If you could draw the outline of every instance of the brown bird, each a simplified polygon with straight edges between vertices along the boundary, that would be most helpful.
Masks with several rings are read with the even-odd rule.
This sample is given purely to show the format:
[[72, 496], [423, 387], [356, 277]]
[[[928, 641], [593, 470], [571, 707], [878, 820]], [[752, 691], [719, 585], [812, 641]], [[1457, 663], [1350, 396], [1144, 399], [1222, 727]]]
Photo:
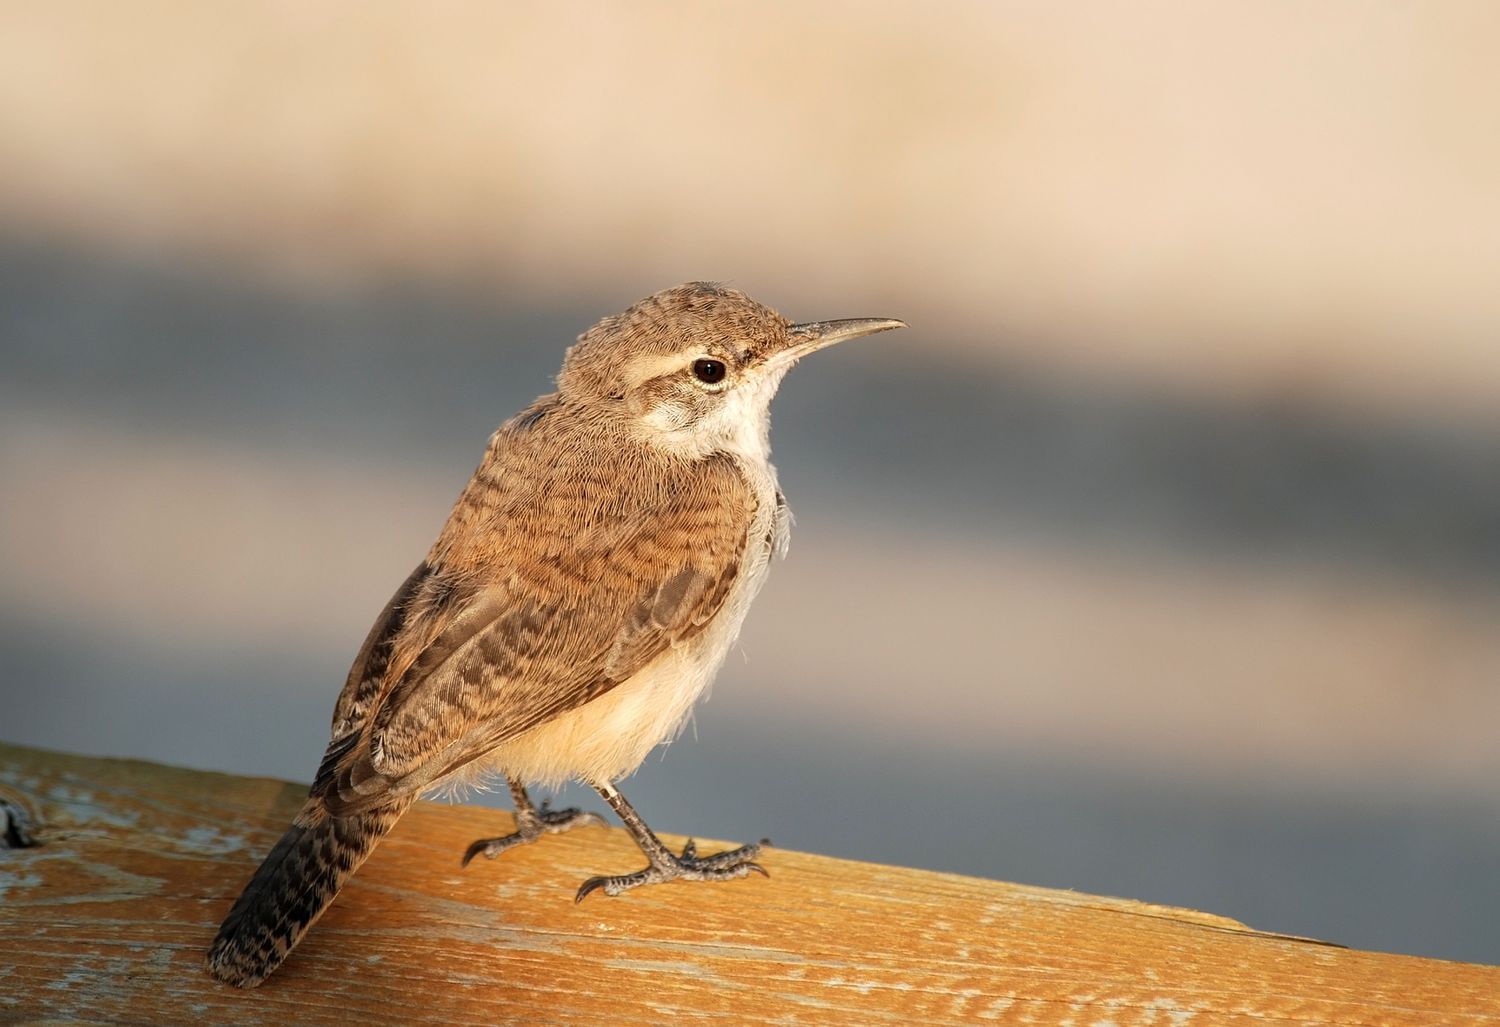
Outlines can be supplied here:
[[695, 282], [658, 293], [595, 325], [567, 352], [555, 389], [498, 429], [429, 553], [376, 618], [335, 705], [330, 741], [305, 804], [232, 908], [208, 954], [209, 969], [221, 981], [252, 988], [275, 970], [409, 805], [425, 790], [504, 777], [518, 810], [515, 834], [474, 842], [463, 862], [600, 818], [593, 813], [534, 807], [525, 788], [579, 779], [595, 788], [622, 819], [649, 861], [638, 873], [586, 880], [576, 898], [674, 879], [726, 880], [764, 871], [754, 862], [759, 844], [700, 858], [690, 846], [678, 857], [662, 844], [615, 787], [656, 745], [674, 736], [723, 661], [775, 554], [785, 552], [791, 520], [769, 459], [769, 405], [785, 373], [804, 355], [833, 343], [905, 325], [894, 319], [857, 319], [794, 324], [735, 289]]

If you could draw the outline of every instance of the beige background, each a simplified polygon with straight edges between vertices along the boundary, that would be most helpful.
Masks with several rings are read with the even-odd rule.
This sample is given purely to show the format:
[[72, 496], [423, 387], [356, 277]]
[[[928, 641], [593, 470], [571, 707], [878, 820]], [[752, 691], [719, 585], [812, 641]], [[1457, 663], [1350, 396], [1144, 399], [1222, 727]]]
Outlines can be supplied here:
[[570, 337], [640, 295], [687, 278], [727, 279], [796, 317], [903, 316], [914, 328], [818, 356], [783, 388], [774, 442], [799, 526], [696, 730], [640, 776], [634, 801], [662, 828], [777, 840], [815, 849], [1206, 906], [1260, 925], [1386, 948], [1497, 961], [1500, 776], [1500, 137], [1499, 18], [1492, 4], [1066, 4], [381, 7], [138, 3], [3, 6], [0, 16], [0, 440], [5, 739], [299, 778], [311, 773], [344, 668], [373, 614], [426, 546], [493, 425], [545, 387]]

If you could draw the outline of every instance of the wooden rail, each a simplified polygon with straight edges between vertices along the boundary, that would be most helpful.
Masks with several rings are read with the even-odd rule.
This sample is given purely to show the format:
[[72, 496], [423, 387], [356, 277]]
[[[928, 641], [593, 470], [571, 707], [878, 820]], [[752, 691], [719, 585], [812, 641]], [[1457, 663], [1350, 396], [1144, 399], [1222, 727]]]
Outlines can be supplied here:
[[764, 861], [772, 876], [718, 885], [670, 884], [573, 905], [575, 886], [595, 871], [633, 869], [641, 859], [624, 831], [585, 827], [460, 870], [458, 860], [469, 840], [509, 829], [507, 815], [490, 810], [423, 802], [401, 822], [280, 972], [256, 992], [218, 985], [203, 971], [203, 950], [243, 883], [301, 802], [304, 786], [0, 745], [0, 801], [27, 810], [31, 826], [12, 816], [11, 843], [34, 837], [34, 848], [0, 848], [0, 1020], [180, 1024], [490, 1023], [668, 1024], [700, 1019], [730, 1024], [960, 1024], [1195, 1025], [1244, 1024], [1437, 1025], [1500, 1024], [1500, 968], [1369, 953], [1255, 931], [1226, 918], [1136, 902], [771, 850]]

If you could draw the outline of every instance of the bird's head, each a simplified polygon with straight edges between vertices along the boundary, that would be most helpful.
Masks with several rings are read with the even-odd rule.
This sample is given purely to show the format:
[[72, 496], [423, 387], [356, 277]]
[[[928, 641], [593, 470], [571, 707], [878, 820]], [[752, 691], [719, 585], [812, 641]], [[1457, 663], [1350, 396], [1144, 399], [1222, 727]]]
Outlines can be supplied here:
[[694, 459], [723, 451], [763, 460], [768, 451], [769, 405], [784, 375], [802, 356], [838, 342], [906, 325], [893, 319], [852, 319], [795, 324], [740, 291], [711, 283], [697, 282], [672, 288], [643, 299], [621, 314], [602, 319], [570, 348], [558, 379], [559, 394], [624, 424], [632, 435], [658, 448]]

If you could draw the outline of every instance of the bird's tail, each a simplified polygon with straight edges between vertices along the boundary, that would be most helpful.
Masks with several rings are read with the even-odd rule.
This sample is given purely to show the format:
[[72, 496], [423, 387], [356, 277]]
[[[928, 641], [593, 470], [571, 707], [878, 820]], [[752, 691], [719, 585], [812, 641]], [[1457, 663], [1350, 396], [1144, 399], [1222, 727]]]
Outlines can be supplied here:
[[243, 988], [255, 987], [274, 972], [409, 805], [409, 800], [344, 817], [330, 817], [317, 799], [310, 799], [251, 879], [220, 928], [208, 954], [208, 970], [220, 980]]

